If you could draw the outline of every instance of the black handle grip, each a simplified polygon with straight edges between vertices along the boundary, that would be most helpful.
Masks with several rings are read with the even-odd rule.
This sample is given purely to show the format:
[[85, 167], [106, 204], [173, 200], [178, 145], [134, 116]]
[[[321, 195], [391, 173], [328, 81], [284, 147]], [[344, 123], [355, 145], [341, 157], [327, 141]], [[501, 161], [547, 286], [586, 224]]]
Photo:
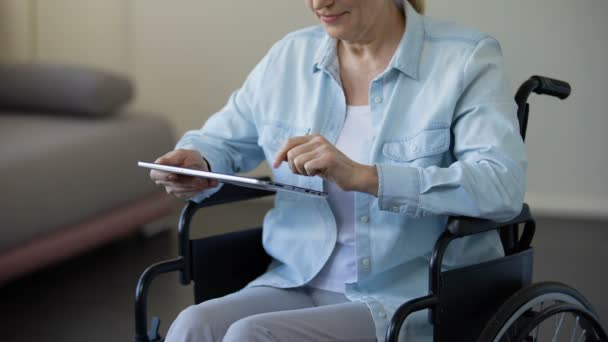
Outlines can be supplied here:
[[571, 90], [571, 86], [567, 82], [563, 81], [542, 76], [535, 75], [531, 77], [539, 82], [538, 87], [533, 91], [538, 94], [543, 94], [560, 98], [561, 100], [565, 99], [570, 96]]

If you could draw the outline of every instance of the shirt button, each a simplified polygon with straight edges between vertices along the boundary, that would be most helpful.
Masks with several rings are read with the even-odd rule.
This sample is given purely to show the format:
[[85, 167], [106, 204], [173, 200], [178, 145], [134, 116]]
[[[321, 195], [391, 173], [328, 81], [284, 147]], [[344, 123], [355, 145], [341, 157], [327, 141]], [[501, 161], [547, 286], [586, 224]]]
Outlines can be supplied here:
[[374, 98], [374, 102], [377, 104], [383, 103], [382, 102], [383, 100], [381, 96], [377, 96]]
[[361, 222], [366, 223], [370, 222], [369, 221], [369, 217], [367, 216], [363, 216], [360, 218]]
[[369, 266], [370, 262], [369, 258], [364, 258], [362, 261], [362, 265], [365, 267], [368, 267]]

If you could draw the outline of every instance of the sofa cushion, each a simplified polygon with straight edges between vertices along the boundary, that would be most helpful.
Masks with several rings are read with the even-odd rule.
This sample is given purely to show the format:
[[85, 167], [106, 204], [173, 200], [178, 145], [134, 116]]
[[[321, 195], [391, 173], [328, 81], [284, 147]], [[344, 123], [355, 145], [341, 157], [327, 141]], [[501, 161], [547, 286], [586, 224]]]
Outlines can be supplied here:
[[0, 108], [13, 110], [41, 112], [58, 115], [72, 115], [90, 117], [96, 117], [114, 115], [126, 104], [132, 99], [134, 91], [132, 84], [128, 79], [113, 73], [71, 65], [45, 64], [33, 64], [0, 64]]
[[153, 160], [173, 148], [174, 140], [171, 127], [166, 120], [148, 115], [126, 114], [118, 117], [95, 120], [72, 118], [60, 118], [44, 115], [1, 112], [0, 117], [0, 177], [2, 184], [0, 195], [0, 209], [2, 220], [0, 227], [0, 250], [69, 224], [77, 223], [91, 216], [139, 199], [159, 190], [149, 178], [147, 170], [137, 167], [137, 160]]

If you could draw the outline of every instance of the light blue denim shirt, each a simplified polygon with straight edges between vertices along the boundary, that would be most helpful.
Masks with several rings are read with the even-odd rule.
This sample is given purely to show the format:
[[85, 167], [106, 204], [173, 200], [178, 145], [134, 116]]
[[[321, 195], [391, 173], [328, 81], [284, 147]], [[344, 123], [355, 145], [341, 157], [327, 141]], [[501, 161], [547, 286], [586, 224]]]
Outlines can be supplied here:
[[[371, 82], [369, 96], [373, 119], [373, 139], [365, 142], [369, 151], [366, 162], [377, 167], [379, 179], [378, 197], [363, 193], [355, 193], [357, 282], [345, 284], [345, 294], [351, 300], [365, 302], [370, 309], [377, 329], [378, 340], [383, 342], [388, 320], [399, 305], [410, 299], [426, 295], [428, 288], [428, 264], [433, 245], [444, 229], [449, 215], [464, 215], [501, 221], [510, 219], [520, 212], [525, 191], [526, 151], [520, 136], [512, 90], [506, 76], [500, 46], [492, 37], [457, 25], [440, 22], [418, 14], [406, 4], [406, 31], [388, 68]], [[288, 138], [315, 131], [335, 143], [345, 119], [346, 103], [339, 72], [336, 44], [321, 27], [312, 27], [289, 34], [274, 46], [250, 74], [241, 88], [232, 94], [226, 106], [208, 120], [202, 129], [186, 133], [176, 147], [197, 150], [208, 160], [213, 171], [227, 173], [250, 171], [265, 160], [271, 164], [276, 152]], [[267, 272], [249, 286], [267, 285], [285, 288], [303, 286], [319, 272], [332, 253], [337, 236], [335, 219], [326, 200], [280, 192], [275, 196], [275, 207], [264, 216], [263, 245], [273, 260]], [[498, 234], [491, 232], [455, 241], [450, 245], [444, 263], [445, 268], [488, 260], [503, 255]], [[285, 163], [272, 174], [277, 181], [322, 190], [322, 178], [293, 175]], [[403, 338], [430, 339], [431, 331], [424, 314], [420, 313], [406, 323]], [[202, 200], [213, 192], [208, 190], [196, 198]]]

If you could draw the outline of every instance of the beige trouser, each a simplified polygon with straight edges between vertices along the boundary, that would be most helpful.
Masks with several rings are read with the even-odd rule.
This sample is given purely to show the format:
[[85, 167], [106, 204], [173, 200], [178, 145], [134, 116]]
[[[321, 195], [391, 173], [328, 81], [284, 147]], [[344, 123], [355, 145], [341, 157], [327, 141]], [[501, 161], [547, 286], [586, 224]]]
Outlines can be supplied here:
[[172, 324], [166, 338], [165, 342], [222, 341], [230, 342], [285, 341], [293, 342], [306, 341], [349, 341], [366, 342], [376, 341], [374, 324], [369, 310], [365, 304], [358, 302], [351, 302], [342, 294], [309, 288], [281, 289], [270, 287], [251, 287], [229, 295], [191, 306], [182, 312]]

